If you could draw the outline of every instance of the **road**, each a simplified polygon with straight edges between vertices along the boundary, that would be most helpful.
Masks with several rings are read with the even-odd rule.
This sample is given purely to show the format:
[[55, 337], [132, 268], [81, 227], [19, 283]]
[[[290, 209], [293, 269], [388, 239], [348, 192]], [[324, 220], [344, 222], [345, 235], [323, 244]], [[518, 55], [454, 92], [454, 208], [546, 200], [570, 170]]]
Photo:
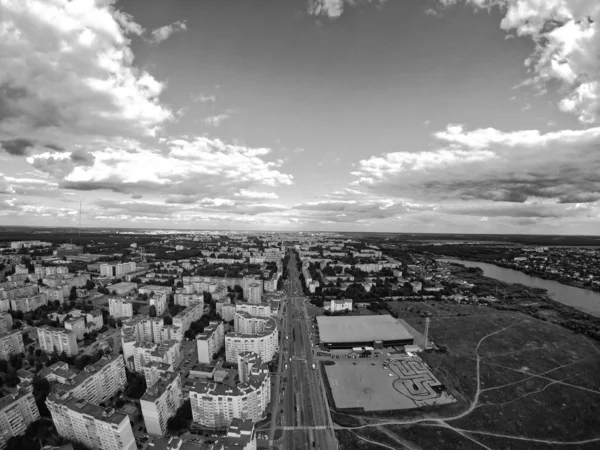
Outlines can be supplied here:
[[[312, 345], [307, 311], [297, 268], [296, 256], [292, 252], [288, 266], [288, 278], [284, 286], [287, 295], [280, 324], [282, 332], [279, 375], [276, 385], [285, 378], [285, 389], [283, 393], [283, 415], [281, 423], [285, 426], [282, 441], [284, 450], [303, 449], [314, 449], [333, 450], [337, 449], [337, 443], [333, 429], [322, 380], [317, 369], [312, 369]], [[276, 397], [273, 417], [280, 411], [279, 398]]]

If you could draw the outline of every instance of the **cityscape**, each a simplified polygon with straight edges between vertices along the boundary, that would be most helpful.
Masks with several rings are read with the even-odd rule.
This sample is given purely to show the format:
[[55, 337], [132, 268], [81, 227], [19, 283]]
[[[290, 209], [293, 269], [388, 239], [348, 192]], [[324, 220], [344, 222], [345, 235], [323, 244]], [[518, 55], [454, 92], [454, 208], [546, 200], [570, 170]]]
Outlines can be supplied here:
[[600, 0], [0, 0], [0, 450], [600, 450]]

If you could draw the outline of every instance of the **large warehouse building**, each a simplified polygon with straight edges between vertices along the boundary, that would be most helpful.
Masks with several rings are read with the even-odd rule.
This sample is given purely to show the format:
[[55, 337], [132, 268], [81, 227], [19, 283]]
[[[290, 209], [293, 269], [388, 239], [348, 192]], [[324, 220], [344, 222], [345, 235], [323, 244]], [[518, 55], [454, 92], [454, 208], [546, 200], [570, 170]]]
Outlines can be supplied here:
[[371, 316], [318, 316], [317, 320], [321, 344], [328, 348], [337, 349], [379, 345], [388, 346], [397, 346], [410, 345], [414, 344], [414, 338], [401, 322], [389, 315], [375, 315]]

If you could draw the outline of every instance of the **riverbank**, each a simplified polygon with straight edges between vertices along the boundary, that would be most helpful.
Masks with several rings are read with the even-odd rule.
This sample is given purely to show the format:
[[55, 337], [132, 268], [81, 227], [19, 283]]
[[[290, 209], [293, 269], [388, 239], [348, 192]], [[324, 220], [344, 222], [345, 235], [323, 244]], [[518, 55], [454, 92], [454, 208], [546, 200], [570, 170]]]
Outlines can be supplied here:
[[[586, 290], [593, 292], [600, 293], [600, 288], [592, 285], [588, 286], [577, 281], [555, 276], [551, 274], [529, 270], [525, 270], [517, 266], [515, 266], [492, 259], [482, 258], [475, 255], [469, 255], [468, 258], [469, 261], [484, 263], [493, 265], [499, 267], [516, 271], [532, 277], [536, 277], [542, 279], [550, 281], [554, 281], [563, 285]], [[464, 259], [460, 255], [456, 256], [442, 255], [433, 255], [435, 259]]]
[[453, 275], [475, 285], [479, 296], [495, 296], [498, 300], [489, 305], [494, 309], [520, 312], [540, 320], [552, 323], [585, 335], [600, 342], [600, 318], [579, 310], [572, 306], [564, 304], [549, 296], [545, 289], [521, 284], [504, 282], [484, 275], [483, 270], [479, 268], [467, 267], [458, 263], [451, 263], [451, 268]]

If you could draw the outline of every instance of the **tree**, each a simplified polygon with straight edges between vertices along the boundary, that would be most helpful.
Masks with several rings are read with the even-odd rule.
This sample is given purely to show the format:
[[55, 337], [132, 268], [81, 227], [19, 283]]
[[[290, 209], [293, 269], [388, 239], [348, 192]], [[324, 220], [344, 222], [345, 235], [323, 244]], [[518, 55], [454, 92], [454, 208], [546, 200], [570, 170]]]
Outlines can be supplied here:
[[157, 315], [157, 313], [155, 305], [151, 305], [149, 309], [149, 317], [156, 317]]
[[148, 295], [147, 293], [143, 293], [142, 295], [142, 299], [143, 301], [147, 301], [148, 299]]
[[68, 301], [73, 301], [77, 300], [77, 289], [74, 285], [72, 288], [71, 286], [70, 294], [68, 299], [70, 300]]
[[173, 324], [173, 320], [171, 316], [164, 316], [163, 319], [163, 324], [166, 325], [171, 325]]
[[88, 280], [85, 285], [85, 289], [90, 290], [94, 289], [95, 285], [94, 281]]

